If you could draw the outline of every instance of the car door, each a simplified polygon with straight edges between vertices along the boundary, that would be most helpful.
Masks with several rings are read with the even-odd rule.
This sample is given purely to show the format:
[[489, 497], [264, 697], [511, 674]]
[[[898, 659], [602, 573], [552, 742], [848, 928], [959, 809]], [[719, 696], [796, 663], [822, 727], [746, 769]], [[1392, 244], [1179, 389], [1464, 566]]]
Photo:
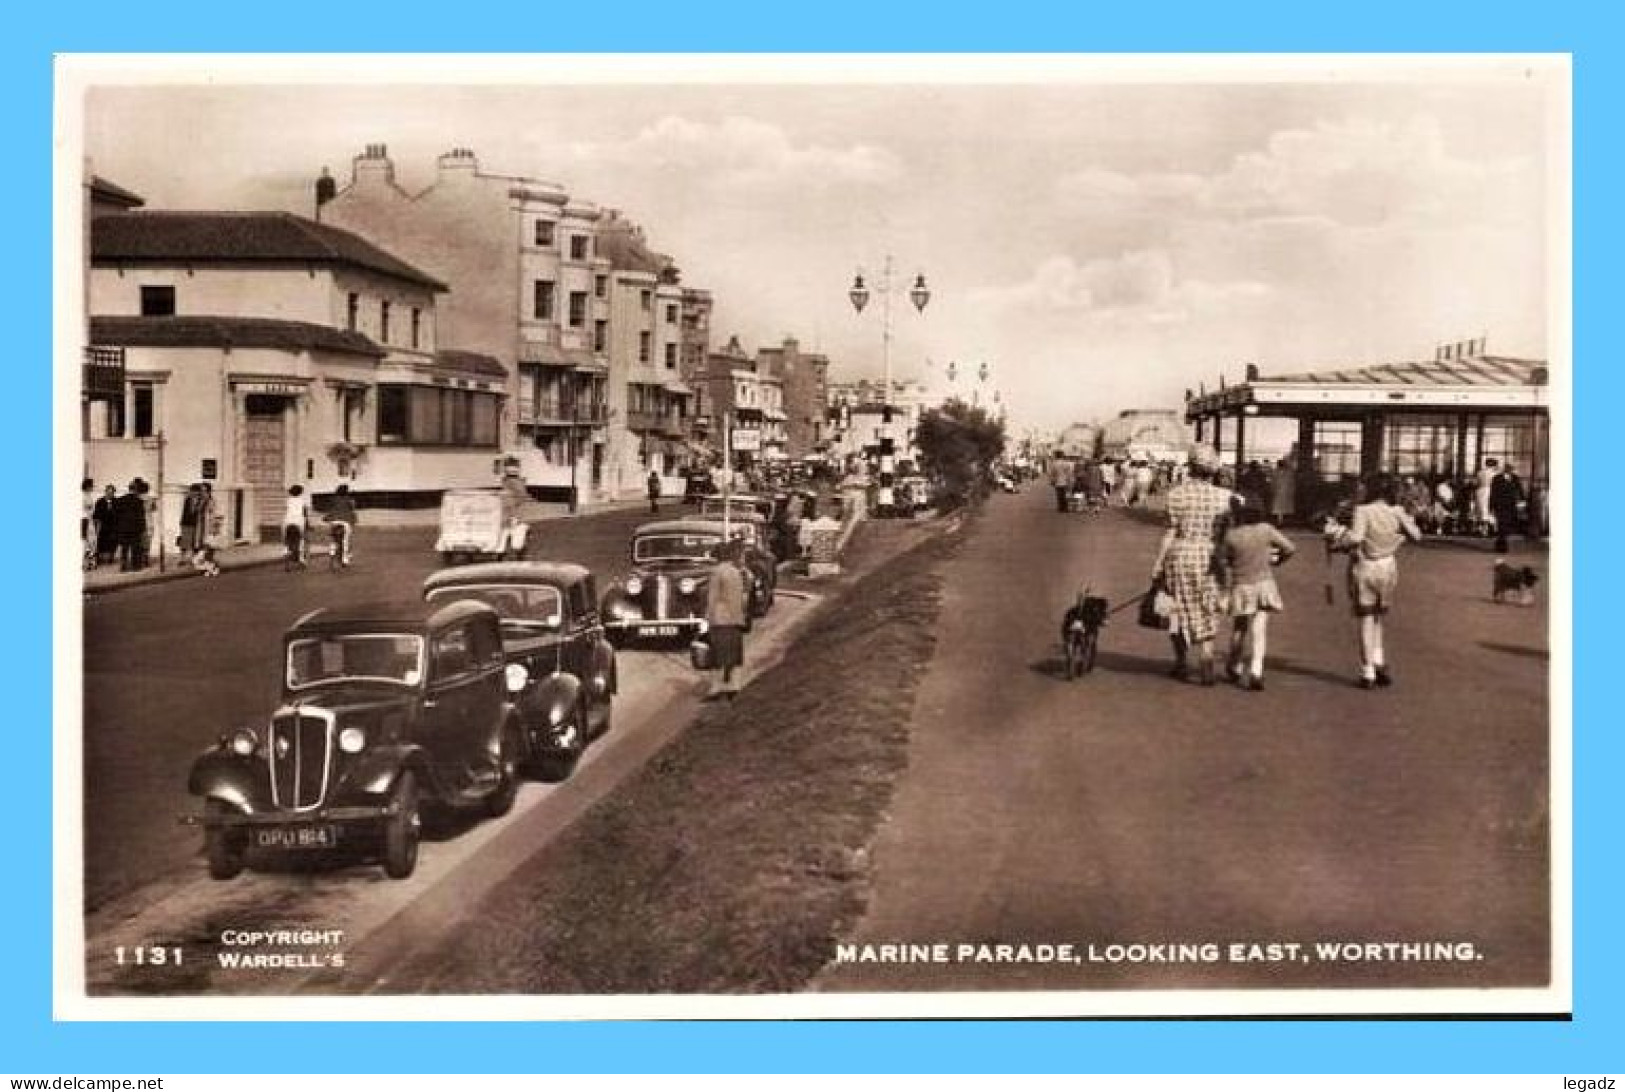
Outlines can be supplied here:
[[434, 776], [449, 795], [461, 792], [468, 786], [481, 757], [475, 743], [484, 725], [476, 725], [483, 691], [488, 686], [486, 670], [476, 657], [476, 642], [467, 618], [434, 632], [430, 637], [430, 669], [418, 742], [427, 751]]

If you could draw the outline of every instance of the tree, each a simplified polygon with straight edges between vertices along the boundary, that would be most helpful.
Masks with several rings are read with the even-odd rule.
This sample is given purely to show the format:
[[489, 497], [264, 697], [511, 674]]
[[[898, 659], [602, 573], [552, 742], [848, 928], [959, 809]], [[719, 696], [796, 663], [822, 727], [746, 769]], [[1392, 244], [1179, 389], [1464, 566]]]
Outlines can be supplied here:
[[940, 484], [939, 506], [945, 510], [955, 508], [985, 496], [990, 486], [994, 464], [1003, 453], [1006, 441], [1004, 423], [981, 408], [952, 398], [941, 406], [924, 411], [916, 428], [915, 445], [919, 450], [922, 469]]

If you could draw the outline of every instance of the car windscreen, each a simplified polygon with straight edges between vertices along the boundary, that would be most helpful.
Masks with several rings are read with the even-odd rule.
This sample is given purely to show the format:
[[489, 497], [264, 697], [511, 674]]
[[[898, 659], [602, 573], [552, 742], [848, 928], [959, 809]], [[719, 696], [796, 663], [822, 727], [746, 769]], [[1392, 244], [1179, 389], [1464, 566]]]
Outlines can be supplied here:
[[557, 587], [544, 584], [494, 584], [441, 587], [428, 592], [428, 600], [434, 603], [473, 600], [487, 604], [497, 611], [505, 628], [550, 629], [561, 625], [564, 613], [561, 593]]
[[709, 559], [721, 539], [720, 534], [695, 533], [665, 533], [639, 536], [633, 544], [633, 559], [637, 562], [676, 558]]
[[290, 690], [336, 680], [373, 680], [415, 685], [422, 679], [422, 636], [411, 634], [364, 633], [330, 635], [292, 640], [287, 647], [286, 681]]

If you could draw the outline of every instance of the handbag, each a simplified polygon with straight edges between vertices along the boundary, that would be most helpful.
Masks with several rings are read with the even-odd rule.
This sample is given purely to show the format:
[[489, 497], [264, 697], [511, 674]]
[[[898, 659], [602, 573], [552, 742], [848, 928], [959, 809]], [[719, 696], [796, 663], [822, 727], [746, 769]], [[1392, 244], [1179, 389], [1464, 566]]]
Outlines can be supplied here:
[[1167, 592], [1164, 582], [1159, 578], [1154, 581], [1140, 599], [1137, 621], [1142, 627], [1160, 630], [1168, 630], [1172, 614], [1173, 599]]
[[689, 648], [691, 663], [694, 669], [698, 671], [706, 671], [712, 669], [712, 650], [708, 641], [703, 636], [691, 641]]

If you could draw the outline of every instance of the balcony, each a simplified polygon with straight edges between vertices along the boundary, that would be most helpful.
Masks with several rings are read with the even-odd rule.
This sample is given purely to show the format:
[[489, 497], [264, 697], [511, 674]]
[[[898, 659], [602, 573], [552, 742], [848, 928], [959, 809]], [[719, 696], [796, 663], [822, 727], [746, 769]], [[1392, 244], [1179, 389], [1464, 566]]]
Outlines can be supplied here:
[[124, 348], [88, 346], [84, 348], [82, 390], [83, 395], [88, 398], [104, 397], [122, 399], [125, 392], [125, 352]]
[[593, 403], [582, 401], [577, 402], [567, 398], [549, 398], [543, 397], [532, 403], [519, 403], [517, 407], [517, 423], [521, 426], [563, 428], [573, 424], [582, 427], [598, 427], [607, 424], [608, 418], [607, 404], [603, 402]]

